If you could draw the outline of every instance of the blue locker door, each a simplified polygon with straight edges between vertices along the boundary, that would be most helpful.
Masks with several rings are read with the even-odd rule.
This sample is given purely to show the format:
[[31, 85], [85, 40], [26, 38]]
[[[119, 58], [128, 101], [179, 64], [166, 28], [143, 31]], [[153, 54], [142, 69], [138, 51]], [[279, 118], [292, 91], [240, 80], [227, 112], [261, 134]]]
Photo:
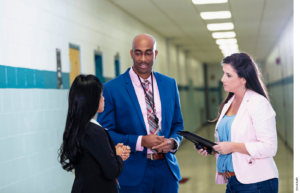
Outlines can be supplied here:
[[116, 74], [115, 78], [116, 77], [120, 75], [120, 64], [119, 59], [115, 59], [115, 76]]
[[102, 55], [95, 55], [95, 69], [96, 77], [102, 82], [100, 83], [105, 83], [105, 80], [103, 76], [102, 60]]

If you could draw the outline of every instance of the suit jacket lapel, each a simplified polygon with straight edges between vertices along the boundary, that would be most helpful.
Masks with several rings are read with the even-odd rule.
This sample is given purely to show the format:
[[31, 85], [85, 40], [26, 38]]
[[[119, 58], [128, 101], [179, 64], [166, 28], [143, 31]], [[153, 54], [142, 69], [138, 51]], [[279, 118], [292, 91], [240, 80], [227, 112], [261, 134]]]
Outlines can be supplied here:
[[138, 115], [141, 122], [144, 127], [144, 128], [146, 131], [147, 133], [147, 131], [144, 120], [138, 100], [133, 86], [129, 73], [130, 68], [125, 72], [124, 76], [125, 82], [126, 83], [125, 86], [130, 97], [133, 103]]
[[165, 119], [165, 115], [166, 111], [165, 102], [163, 101], [167, 100], [165, 98], [164, 90], [165, 92], [164, 86], [162, 81], [162, 77], [158, 73], [153, 71], [153, 72], [155, 76], [159, 92], [161, 103], [161, 107], [162, 111], [161, 116], [162, 114], [162, 120], [163, 120], [165, 121], [161, 121], [162, 132], [164, 136], [166, 136], [164, 132], [165, 131], [164, 126], [165, 125], [163, 125], [166, 120]]
[[237, 127], [247, 109], [247, 103], [251, 95], [252, 95], [250, 90], [247, 90], [244, 96], [241, 104], [234, 120], [232, 123], [231, 130], [231, 139], [233, 142], [236, 133], [235, 130], [238, 129]]

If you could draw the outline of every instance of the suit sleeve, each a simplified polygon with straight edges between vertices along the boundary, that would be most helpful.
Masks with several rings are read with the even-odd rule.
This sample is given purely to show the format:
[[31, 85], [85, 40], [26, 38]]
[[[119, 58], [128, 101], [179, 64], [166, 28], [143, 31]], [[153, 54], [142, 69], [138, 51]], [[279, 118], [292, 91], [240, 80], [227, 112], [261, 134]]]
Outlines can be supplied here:
[[[171, 127], [171, 132], [169, 138], [174, 138], [172, 139], [176, 140], [178, 146], [178, 148], [181, 142], [182, 138], [182, 136], [176, 133], [179, 131], [183, 131], [184, 129], [183, 121], [180, 104], [179, 94], [177, 85], [175, 80], [174, 78], [175, 100], [175, 105], [173, 117]], [[175, 154], [177, 150], [176, 151], [172, 151], [170, 152]]]
[[98, 114], [97, 121], [104, 127], [108, 130], [108, 132], [115, 143], [115, 144], [122, 143], [126, 145], [130, 146], [132, 152], [136, 152], [136, 146], [138, 138], [138, 135], [122, 134], [120, 134], [115, 131], [116, 129], [116, 120], [115, 116], [116, 112], [115, 105], [109, 89], [108, 87], [105, 87], [103, 94], [103, 95], [105, 99], [105, 107], [103, 112]]
[[110, 180], [113, 180], [120, 176], [123, 169], [123, 161], [121, 157], [119, 156], [113, 151], [109, 141], [109, 137], [106, 133], [103, 128], [98, 128], [100, 129], [90, 129], [93, 131], [87, 133], [86, 139], [84, 141], [83, 145], [90, 153], [96, 160], [99, 164], [102, 172], [103, 172], [104, 177]]
[[250, 117], [252, 120], [256, 135], [257, 141], [258, 142], [251, 142], [245, 143], [246, 148], [252, 158], [257, 159], [261, 158], [272, 157], [276, 155], [277, 149], [277, 134], [276, 129], [275, 112], [272, 107], [268, 100], [264, 98], [260, 98], [257, 102], [249, 112], [250, 113]]

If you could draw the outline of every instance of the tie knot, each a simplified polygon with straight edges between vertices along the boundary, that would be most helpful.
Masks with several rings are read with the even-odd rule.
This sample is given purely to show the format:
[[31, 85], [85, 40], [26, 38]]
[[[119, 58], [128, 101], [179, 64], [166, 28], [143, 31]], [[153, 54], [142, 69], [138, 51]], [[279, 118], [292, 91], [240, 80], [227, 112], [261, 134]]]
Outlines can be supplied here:
[[148, 86], [150, 83], [150, 81], [146, 80], [144, 80], [143, 83], [144, 86]]

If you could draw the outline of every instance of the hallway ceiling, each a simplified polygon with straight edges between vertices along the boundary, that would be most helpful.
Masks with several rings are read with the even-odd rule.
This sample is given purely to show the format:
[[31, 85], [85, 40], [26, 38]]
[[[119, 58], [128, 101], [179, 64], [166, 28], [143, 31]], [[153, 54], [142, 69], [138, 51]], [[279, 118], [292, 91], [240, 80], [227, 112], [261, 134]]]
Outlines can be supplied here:
[[[280, 36], [287, 23], [293, 14], [293, 0], [228, 0], [229, 3], [196, 5], [190, 0], [110, 0], [111, 2], [160, 34], [164, 37], [169, 39], [170, 42], [189, 52], [193, 57], [202, 62], [211, 63], [220, 63], [224, 56], [216, 43], [216, 39], [212, 37], [212, 31], [207, 30], [207, 24], [215, 23], [233, 22], [237, 41], [240, 51], [244, 51], [253, 56], [256, 61], [264, 61]], [[208, 12], [210, 11], [231, 11], [232, 17], [227, 19], [203, 20], [200, 16], [200, 12]]]

